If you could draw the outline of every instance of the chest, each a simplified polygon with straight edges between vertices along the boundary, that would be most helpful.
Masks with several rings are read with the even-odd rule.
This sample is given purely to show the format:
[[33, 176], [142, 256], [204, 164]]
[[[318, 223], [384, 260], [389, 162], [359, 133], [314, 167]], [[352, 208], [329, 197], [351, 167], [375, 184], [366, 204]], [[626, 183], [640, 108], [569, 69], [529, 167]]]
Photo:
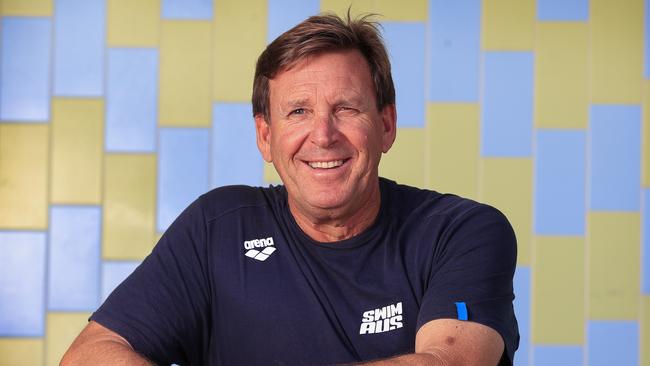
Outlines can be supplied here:
[[211, 358], [221, 360], [223, 364], [326, 364], [384, 357], [413, 351], [419, 306], [423, 285], [398, 244], [370, 243], [364, 248], [326, 252], [310, 250], [286, 233], [271, 227], [258, 226], [255, 230], [231, 231], [230, 235], [219, 235], [222, 240], [214, 249], [211, 277], [213, 295], [212, 340], [216, 352]]

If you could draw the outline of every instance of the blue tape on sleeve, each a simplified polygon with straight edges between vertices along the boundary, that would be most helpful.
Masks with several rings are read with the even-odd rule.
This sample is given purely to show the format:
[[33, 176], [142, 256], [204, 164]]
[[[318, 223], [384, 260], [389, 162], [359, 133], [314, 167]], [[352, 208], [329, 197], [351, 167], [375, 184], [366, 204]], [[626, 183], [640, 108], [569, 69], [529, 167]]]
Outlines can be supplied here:
[[455, 305], [456, 305], [457, 313], [457, 319], [465, 321], [468, 320], [468, 316], [467, 307], [465, 302], [456, 302]]

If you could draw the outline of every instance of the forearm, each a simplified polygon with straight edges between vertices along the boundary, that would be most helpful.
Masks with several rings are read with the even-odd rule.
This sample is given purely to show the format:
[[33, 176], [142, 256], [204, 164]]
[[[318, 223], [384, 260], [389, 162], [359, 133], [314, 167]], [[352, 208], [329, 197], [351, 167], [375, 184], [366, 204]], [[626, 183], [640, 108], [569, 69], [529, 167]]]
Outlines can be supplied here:
[[117, 364], [130, 365], [154, 365], [145, 358], [131, 349], [129, 346], [110, 340], [106, 341], [100, 341], [89, 343], [76, 347], [72, 347], [66, 353], [61, 361], [61, 366], [84, 365], [113, 365]]
[[446, 366], [449, 364], [440, 356], [428, 353], [415, 353], [411, 354], [407, 354], [379, 360], [368, 361], [354, 364], [354, 365], [375, 366], [402, 366], [400, 365], [409, 366]]
[[64, 366], [79, 365], [135, 365], [140, 366], [153, 364], [144, 357], [133, 350], [129, 343], [122, 337], [95, 322], [90, 322], [88, 325], [74, 341], [62, 359], [60, 365]]

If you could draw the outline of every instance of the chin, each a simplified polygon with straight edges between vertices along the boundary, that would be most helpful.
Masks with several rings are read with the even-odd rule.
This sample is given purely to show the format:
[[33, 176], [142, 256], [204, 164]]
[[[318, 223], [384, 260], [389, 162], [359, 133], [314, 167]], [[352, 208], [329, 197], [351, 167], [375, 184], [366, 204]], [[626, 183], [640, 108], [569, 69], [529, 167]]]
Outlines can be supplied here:
[[318, 192], [305, 192], [305, 197], [308, 197], [306, 201], [312, 206], [323, 209], [335, 209], [339, 208], [343, 206], [347, 203], [351, 201], [350, 195], [342, 192], [339, 187], [334, 187], [329, 190], [322, 190]]

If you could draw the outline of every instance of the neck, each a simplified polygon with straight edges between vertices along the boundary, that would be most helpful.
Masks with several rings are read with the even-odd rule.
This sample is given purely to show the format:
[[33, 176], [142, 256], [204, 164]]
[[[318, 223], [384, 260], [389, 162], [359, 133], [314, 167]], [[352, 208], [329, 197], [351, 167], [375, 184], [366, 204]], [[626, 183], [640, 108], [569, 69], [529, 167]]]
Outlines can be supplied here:
[[302, 207], [292, 200], [288, 200], [290, 211], [299, 227], [311, 238], [316, 241], [323, 242], [334, 242], [347, 239], [356, 236], [372, 225], [379, 212], [381, 201], [381, 197], [378, 182], [369, 193], [366, 198], [355, 207], [329, 208], [316, 208]]

